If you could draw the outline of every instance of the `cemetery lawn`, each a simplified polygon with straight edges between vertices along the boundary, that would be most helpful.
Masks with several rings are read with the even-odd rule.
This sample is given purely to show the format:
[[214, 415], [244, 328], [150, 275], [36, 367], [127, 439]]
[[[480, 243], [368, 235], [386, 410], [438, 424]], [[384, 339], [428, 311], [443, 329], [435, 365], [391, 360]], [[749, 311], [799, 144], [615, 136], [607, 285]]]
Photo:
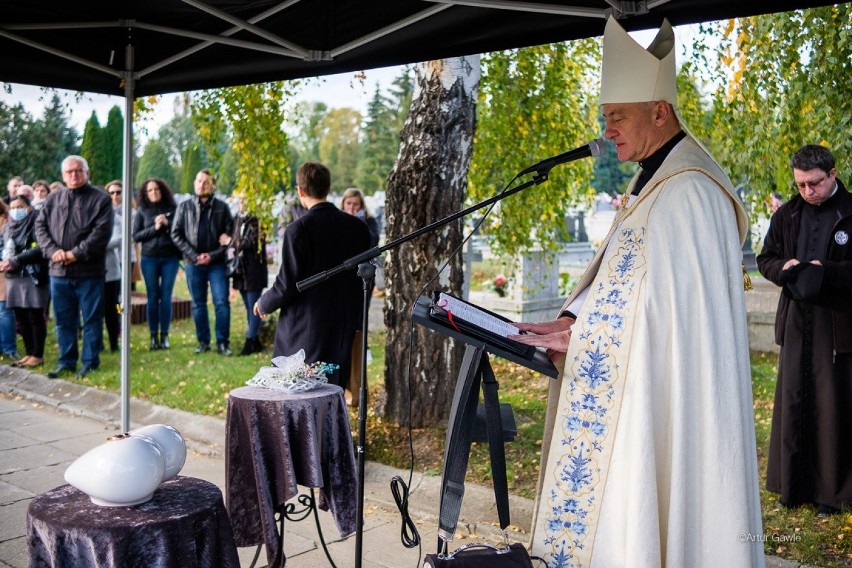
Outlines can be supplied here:
[[[225, 357], [212, 352], [195, 356], [196, 339], [192, 319], [173, 321], [170, 335], [171, 349], [167, 351], [149, 351], [147, 324], [133, 325], [131, 332], [131, 396], [157, 404], [221, 418], [225, 417], [228, 391], [244, 384], [262, 366], [270, 364], [271, 336], [267, 336], [265, 352], [244, 357]], [[787, 510], [775, 505], [778, 496], [763, 490], [778, 357], [768, 354], [752, 354], [752, 372], [765, 552], [799, 563], [823, 567], [852, 566], [852, 513], [846, 512], [819, 520], [813, 506]], [[511, 492], [527, 498], [533, 498], [538, 474], [548, 379], [509, 362], [495, 359], [493, 366], [500, 385], [500, 401], [512, 403], [518, 428], [518, 437], [506, 446], [507, 472]], [[407, 431], [385, 420], [376, 409], [382, 407], [385, 333], [370, 333], [372, 362], [368, 367], [369, 393], [367, 459], [404, 469], [410, 468], [410, 456], [413, 449], [416, 470], [436, 475], [440, 474], [446, 425], [414, 430], [410, 446]], [[101, 354], [101, 369], [84, 379], [68, 378], [73, 382], [116, 392], [120, 390], [120, 354], [107, 351]], [[469, 482], [490, 485], [490, 463], [486, 444], [473, 444], [467, 478]], [[240, 296], [231, 298], [231, 347], [236, 354], [242, 346], [246, 323], [245, 313]], [[57, 357], [54, 331], [51, 323], [46, 347], [44, 373], [55, 366]], [[175, 293], [177, 297], [188, 298], [182, 273]], [[349, 409], [353, 435], [357, 435], [357, 410]], [[211, 307], [210, 322], [215, 321]]]

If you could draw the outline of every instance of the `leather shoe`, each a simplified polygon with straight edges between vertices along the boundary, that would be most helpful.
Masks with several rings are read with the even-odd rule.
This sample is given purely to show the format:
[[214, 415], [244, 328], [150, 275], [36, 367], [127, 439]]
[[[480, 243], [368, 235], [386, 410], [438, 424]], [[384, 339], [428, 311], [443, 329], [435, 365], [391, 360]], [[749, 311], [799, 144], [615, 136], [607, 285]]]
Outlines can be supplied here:
[[92, 372], [97, 370], [99, 366], [84, 364], [81, 368], [75, 375], [79, 378], [84, 378]]
[[817, 513], [816, 518], [827, 518], [831, 516], [840, 512], [840, 510], [834, 507], [822, 504], [818, 504], [817, 509]]
[[73, 367], [69, 367], [62, 365], [60, 365], [47, 373], [47, 378], [54, 379], [59, 377], [66, 372], [73, 373], [74, 371]]
[[202, 353], [210, 351], [210, 347], [209, 344], [203, 343], [199, 343], [199, 344], [195, 351], [193, 352], [196, 354], [202, 354]]
[[220, 343], [217, 348], [217, 352], [222, 355], [229, 356], [233, 355], [231, 349], [230, 351], [229, 344], [227, 343]]

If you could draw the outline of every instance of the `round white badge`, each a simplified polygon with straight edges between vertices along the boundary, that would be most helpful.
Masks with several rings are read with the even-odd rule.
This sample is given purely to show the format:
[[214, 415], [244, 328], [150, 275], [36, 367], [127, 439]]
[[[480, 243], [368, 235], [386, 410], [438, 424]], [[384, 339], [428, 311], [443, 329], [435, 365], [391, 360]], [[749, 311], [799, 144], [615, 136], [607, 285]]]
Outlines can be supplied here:
[[835, 242], [840, 245], [846, 245], [849, 240], [849, 235], [846, 231], [840, 230], [835, 233], [834, 238]]

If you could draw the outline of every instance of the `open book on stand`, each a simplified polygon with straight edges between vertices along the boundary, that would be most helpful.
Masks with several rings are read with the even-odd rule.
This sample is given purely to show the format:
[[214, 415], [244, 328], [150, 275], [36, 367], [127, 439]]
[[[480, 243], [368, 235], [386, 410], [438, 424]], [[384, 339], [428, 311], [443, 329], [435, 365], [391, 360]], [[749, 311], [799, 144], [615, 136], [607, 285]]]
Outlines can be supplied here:
[[508, 335], [518, 335], [522, 332], [506, 318], [446, 293], [435, 291], [432, 296], [429, 313], [432, 318], [449, 325], [457, 331], [464, 333], [527, 359], [532, 359], [536, 352], [536, 348], [508, 339]]

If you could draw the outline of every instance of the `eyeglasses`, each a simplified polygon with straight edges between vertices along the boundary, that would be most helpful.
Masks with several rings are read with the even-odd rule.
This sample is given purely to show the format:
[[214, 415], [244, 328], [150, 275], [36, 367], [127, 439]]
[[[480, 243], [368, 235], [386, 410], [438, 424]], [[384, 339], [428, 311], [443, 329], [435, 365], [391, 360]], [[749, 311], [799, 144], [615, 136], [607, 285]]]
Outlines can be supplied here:
[[809, 187], [813, 189], [818, 187], [826, 180], [828, 176], [827, 175], [815, 181], [811, 181], [795, 182], [795, 186], [800, 190], [803, 190]]
[[85, 171], [81, 168], [77, 168], [77, 169], [64, 170], [63, 174], [64, 173], [70, 175], [78, 174], [79, 175], [83, 173]]
[[112, 190], [107, 192], [111, 195], [120, 195], [122, 194], [122, 190]]

